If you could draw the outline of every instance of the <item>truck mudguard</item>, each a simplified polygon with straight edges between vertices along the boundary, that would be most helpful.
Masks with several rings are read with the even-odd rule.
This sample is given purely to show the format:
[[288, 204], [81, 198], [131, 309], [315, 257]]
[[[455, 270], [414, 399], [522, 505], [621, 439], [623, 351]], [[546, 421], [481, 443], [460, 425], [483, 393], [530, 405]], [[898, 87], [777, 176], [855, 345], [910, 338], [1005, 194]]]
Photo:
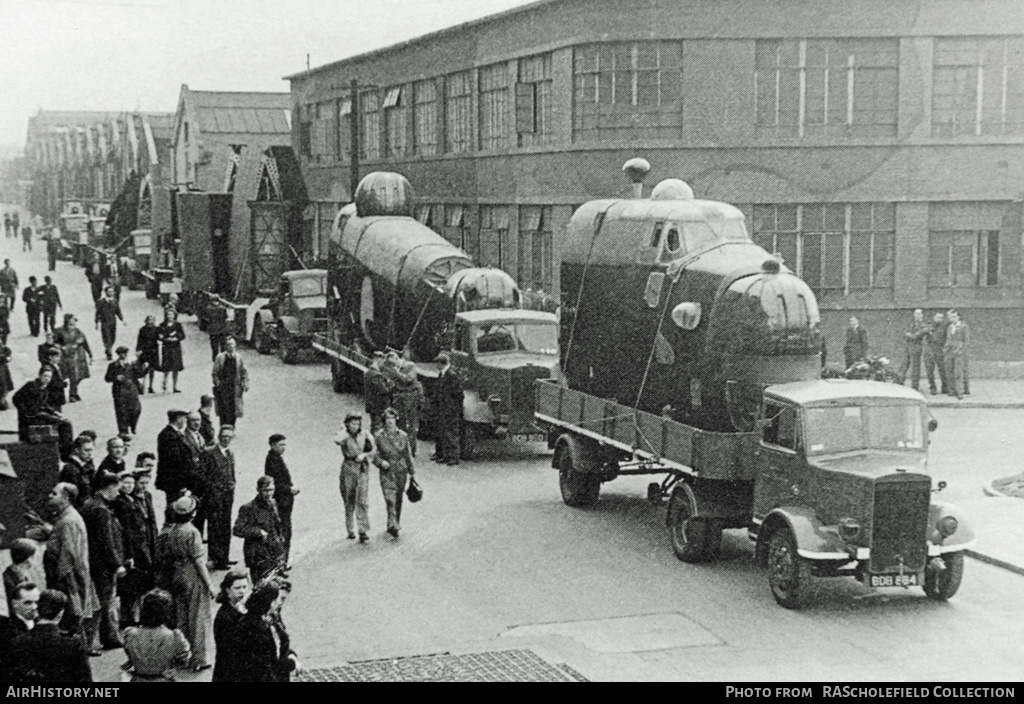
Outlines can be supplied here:
[[767, 554], [767, 542], [772, 532], [782, 525], [788, 527], [796, 540], [798, 553], [804, 558], [814, 560], [853, 560], [854, 556], [850, 554], [843, 541], [834, 528], [823, 525], [812, 508], [805, 506], [782, 506], [772, 510], [764, 520], [758, 535], [757, 552], [758, 556]]
[[278, 319], [279, 324], [287, 330], [291, 334], [300, 334], [298, 317], [292, 316], [283, 316]]
[[[963, 510], [956, 506], [947, 502], [933, 499], [930, 504], [929, 511], [927, 535], [930, 546], [930, 553], [936, 552], [941, 553], [958, 551], [968, 548], [975, 540], [975, 533]], [[957, 531], [945, 539], [938, 531], [937, 525], [939, 521], [948, 516], [957, 520]]]

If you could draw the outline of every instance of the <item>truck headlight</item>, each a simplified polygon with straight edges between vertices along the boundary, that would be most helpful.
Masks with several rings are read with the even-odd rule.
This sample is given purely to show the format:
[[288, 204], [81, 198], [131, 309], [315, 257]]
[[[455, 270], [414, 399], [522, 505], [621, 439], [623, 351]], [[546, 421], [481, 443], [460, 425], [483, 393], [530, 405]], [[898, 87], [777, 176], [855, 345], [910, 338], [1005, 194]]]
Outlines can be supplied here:
[[937, 521], [937, 530], [943, 538], [948, 538], [956, 532], [959, 526], [958, 521], [954, 516], [946, 516]]
[[858, 522], [850, 518], [840, 519], [839, 526], [840, 535], [844, 540], [849, 541], [855, 538], [859, 535], [861, 527]]

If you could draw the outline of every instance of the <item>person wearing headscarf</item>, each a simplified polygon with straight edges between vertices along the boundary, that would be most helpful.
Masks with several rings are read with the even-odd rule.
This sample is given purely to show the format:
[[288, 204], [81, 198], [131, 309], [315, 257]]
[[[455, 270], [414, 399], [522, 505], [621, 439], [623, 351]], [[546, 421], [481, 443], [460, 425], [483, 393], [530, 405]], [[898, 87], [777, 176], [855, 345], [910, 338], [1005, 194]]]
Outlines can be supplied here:
[[206, 564], [207, 560], [206, 550], [199, 532], [191, 522], [198, 507], [196, 499], [187, 490], [182, 496], [170, 504], [165, 525], [157, 538], [156, 553], [157, 582], [159, 587], [168, 591], [174, 599], [176, 612], [176, 626], [181, 629], [192, 648], [190, 666], [196, 672], [211, 668], [206, 651], [206, 641], [211, 629], [211, 601], [216, 595]]
[[398, 415], [394, 408], [387, 408], [384, 413], [384, 427], [374, 435], [377, 451], [373, 461], [379, 467], [379, 478], [387, 509], [387, 531], [392, 537], [397, 539], [399, 535], [403, 496], [408, 478], [414, 476], [414, 469], [409, 436], [398, 427]]
[[367, 542], [369, 529], [368, 508], [368, 488], [369, 466], [376, 452], [376, 447], [372, 435], [362, 429], [362, 416], [356, 413], [349, 413], [345, 419], [345, 430], [337, 434], [333, 441], [341, 448], [343, 459], [340, 476], [340, 488], [344, 503], [348, 539], [355, 539], [355, 524], [358, 523], [359, 539], [361, 543]]
[[270, 581], [254, 589], [246, 603], [246, 615], [241, 619], [240, 630], [247, 648], [247, 656], [239, 669], [237, 682], [274, 682], [289, 681], [291, 672], [295, 669], [297, 664], [286, 632], [276, 626], [274, 612], [278, 608], [282, 591], [276, 582]]

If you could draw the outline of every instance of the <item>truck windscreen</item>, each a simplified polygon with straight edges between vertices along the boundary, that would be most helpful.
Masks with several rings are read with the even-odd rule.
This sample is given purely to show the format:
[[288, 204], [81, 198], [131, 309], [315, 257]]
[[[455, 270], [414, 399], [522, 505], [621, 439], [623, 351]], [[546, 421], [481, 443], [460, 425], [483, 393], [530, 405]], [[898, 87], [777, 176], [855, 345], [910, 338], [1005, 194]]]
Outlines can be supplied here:
[[869, 449], [888, 450], [920, 450], [924, 448], [924, 439], [921, 409], [915, 405], [902, 404], [898, 405], [849, 405], [806, 408], [807, 453], [817, 455]]
[[529, 323], [495, 323], [474, 329], [477, 354], [484, 354], [510, 352], [521, 352], [545, 355], [558, 355], [557, 343], [558, 329], [556, 325]]

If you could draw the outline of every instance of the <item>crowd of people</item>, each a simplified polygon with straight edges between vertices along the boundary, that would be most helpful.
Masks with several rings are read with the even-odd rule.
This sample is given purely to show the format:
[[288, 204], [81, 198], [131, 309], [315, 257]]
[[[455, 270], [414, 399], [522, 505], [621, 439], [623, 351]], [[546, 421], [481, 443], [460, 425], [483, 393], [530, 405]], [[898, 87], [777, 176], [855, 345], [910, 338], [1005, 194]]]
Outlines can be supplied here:
[[[104, 380], [110, 384], [118, 434], [105, 440], [106, 456], [94, 463], [98, 434], [89, 430], [76, 433], [63, 413], [64, 405], [80, 401], [81, 384], [89, 378], [94, 353], [75, 313], [65, 312], [62, 326], [54, 325], [61, 298], [49, 275], [41, 287], [32, 276], [23, 294], [31, 337], [45, 336], [38, 348], [39, 372], [13, 395], [22, 442], [57, 440], [63, 465], [48, 500], [48, 512], [12, 550], [13, 565], [4, 574], [10, 617], [0, 620], [0, 676], [22, 682], [88, 681], [92, 677], [89, 658], [107, 650], [124, 648], [133, 680], [172, 680], [176, 668], [201, 672], [212, 667], [214, 681], [282, 681], [299, 666], [280, 613], [291, 588], [289, 580], [293, 509], [298, 490], [285, 459], [287, 439], [281, 432], [270, 435], [264, 467], [252, 499], [235, 509], [236, 469], [232, 444], [249, 387], [249, 373], [230, 333], [212, 336], [211, 394], [201, 396], [198, 410], [171, 410], [155, 441], [155, 452], [138, 451], [133, 463], [127, 461], [136, 436], [146, 394], [154, 394], [155, 375], [162, 372], [162, 392], [179, 393], [179, 373], [185, 369], [181, 345], [185, 337], [173, 295], [164, 307], [162, 323], [148, 315], [131, 348], [116, 341], [124, 322], [118, 286], [87, 268], [94, 295], [95, 321], [108, 362]], [[350, 413], [334, 441], [341, 449], [340, 485], [349, 539], [369, 542], [368, 488], [371, 469], [377, 466], [387, 514], [387, 535], [399, 539], [404, 496], [419, 500], [414, 464], [423, 390], [412, 363], [392, 349], [375, 355], [364, 380], [369, 430], [363, 428], [363, 414]], [[449, 361], [442, 359], [441, 385], [452, 409], [441, 414], [436, 462], [458, 464], [462, 386]], [[9, 314], [19, 291], [17, 274], [8, 260], [0, 273], [0, 331], [6, 344]], [[0, 357], [0, 390], [14, 390], [5, 359]], [[166, 494], [163, 517], [156, 513], [150, 485]], [[241, 539], [244, 567], [231, 560], [231, 538]], [[215, 650], [207, 653], [207, 639], [212, 633]], [[212, 601], [221, 603], [214, 618]]]

